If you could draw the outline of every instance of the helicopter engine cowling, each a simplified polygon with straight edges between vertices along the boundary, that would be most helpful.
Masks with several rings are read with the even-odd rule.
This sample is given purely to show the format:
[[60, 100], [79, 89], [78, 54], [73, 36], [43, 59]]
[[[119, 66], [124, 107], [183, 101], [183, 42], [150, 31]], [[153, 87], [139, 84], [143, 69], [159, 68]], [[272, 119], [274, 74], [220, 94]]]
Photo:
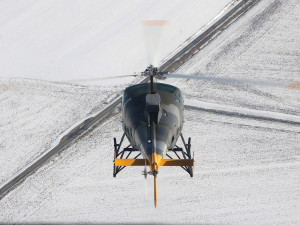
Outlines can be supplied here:
[[156, 123], [154, 124], [158, 124], [161, 118], [162, 114], [161, 103], [160, 105], [161, 99], [159, 94], [147, 94], [146, 97], [146, 109], [149, 115], [148, 122], [153, 121]]

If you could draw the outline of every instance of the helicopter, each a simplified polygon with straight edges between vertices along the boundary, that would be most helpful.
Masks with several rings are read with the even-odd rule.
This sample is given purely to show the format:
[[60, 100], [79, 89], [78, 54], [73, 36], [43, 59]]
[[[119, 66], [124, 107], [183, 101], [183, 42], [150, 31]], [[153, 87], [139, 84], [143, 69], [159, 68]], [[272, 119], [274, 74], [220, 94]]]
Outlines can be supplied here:
[[[153, 78], [164, 74], [158, 71], [157, 67], [150, 66], [141, 74], [144, 76], [149, 76], [151, 82], [138, 84], [128, 87], [124, 91], [122, 99], [122, 125], [124, 132], [119, 144], [114, 137], [114, 166], [113, 175], [114, 177], [127, 166], [145, 166], [143, 174], [146, 178], [148, 174], [153, 175], [154, 179], [154, 202], [156, 208], [157, 206], [157, 188], [156, 181], [160, 166], [180, 166], [193, 178], [194, 162], [194, 156], [191, 155], [191, 138], [186, 142], [182, 134], [183, 122], [184, 102], [181, 92], [177, 87], [167, 84], [153, 82]], [[121, 146], [126, 135], [130, 145], [122, 149]], [[176, 144], [180, 136], [185, 147], [180, 147]], [[133, 158], [128, 158], [134, 152], [139, 153]], [[147, 165], [151, 169], [147, 173]], [[170, 153], [174, 154], [176, 158], [172, 157]]]

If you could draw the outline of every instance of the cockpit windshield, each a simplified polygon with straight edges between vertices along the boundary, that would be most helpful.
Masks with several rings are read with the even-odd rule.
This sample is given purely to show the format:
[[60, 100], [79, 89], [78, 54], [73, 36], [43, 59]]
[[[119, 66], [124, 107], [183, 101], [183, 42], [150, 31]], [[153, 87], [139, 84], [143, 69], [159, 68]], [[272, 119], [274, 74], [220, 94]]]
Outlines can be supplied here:
[[[150, 91], [150, 84], [148, 83], [142, 83], [144, 84], [139, 84], [131, 86], [125, 89], [123, 97], [123, 103], [125, 100], [125, 102], [130, 98], [137, 96], [138, 96], [149, 93]], [[164, 92], [174, 93], [179, 89], [176, 87], [171, 85], [160, 83], [154, 83], [154, 91], [157, 92], [163, 91]]]

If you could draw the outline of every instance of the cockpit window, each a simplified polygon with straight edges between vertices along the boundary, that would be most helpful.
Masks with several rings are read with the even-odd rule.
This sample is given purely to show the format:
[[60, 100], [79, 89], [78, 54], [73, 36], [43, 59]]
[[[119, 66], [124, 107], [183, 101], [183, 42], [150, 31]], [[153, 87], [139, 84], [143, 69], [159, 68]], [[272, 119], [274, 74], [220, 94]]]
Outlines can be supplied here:
[[131, 86], [127, 88], [127, 91], [132, 93], [136, 93], [138, 91], [143, 91], [143, 92], [148, 89], [149, 84], [147, 83], [143, 83], [145, 84], [140, 84]]
[[166, 91], [172, 93], [176, 92], [177, 88], [173, 86], [165, 84], [157, 83], [157, 87], [159, 90]]
[[[150, 85], [149, 83], [142, 83], [144, 84], [139, 84], [131, 86], [125, 89], [122, 100], [123, 104], [127, 103], [129, 98], [133, 98], [136, 96], [142, 96], [143, 94], [147, 95], [145, 94], [149, 93]], [[172, 93], [176, 93], [177, 89], [180, 94], [180, 92], [178, 88], [171, 85], [160, 83], [154, 83], [154, 91], [160, 91]], [[181, 101], [181, 99], [179, 96], [178, 100]]]

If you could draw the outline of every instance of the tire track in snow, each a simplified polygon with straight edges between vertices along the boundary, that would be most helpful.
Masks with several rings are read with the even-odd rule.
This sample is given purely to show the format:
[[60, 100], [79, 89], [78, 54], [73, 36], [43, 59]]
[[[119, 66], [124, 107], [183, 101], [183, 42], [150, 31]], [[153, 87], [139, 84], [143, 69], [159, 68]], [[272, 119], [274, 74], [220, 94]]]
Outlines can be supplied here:
[[52, 144], [53, 147], [30, 163], [27, 167], [24, 168], [17, 174], [4, 183], [0, 189], [0, 199], [4, 197], [11, 189], [29, 175], [40, 167], [47, 161], [56, 154], [61, 151], [68, 146], [73, 142], [85, 134], [90, 132], [93, 128], [106, 120], [112, 112], [121, 102], [121, 97], [119, 97], [108, 106], [98, 113], [86, 118], [82, 121], [80, 121], [71, 127], [58, 137], [57, 141]]
[[300, 116], [274, 112], [259, 110], [249, 109], [237, 107], [221, 105], [222, 104], [217, 104], [202, 102], [197, 101], [197, 105], [191, 104], [187, 104], [185, 105], [185, 109], [189, 110], [202, 111], [211, 113], [219, 115], [224, 115], [228, 116], [248, 119], [263, 120], [272, 122], [276, 122], [300, 126]]
[[196, 174], [201, 175], [205, 175], [220, 174], [220, 173], [224, 174], [228, 174], [246, 172], [258, 171], [267, 170], [272, 170], [284, 168], [288, 168], [299, 167], [300, 163], [300, 161], [297, 161], [293, 162], [282, 162], [272, 163], [264, 165], [251, 165], [245, 166], [233, 167], [221, 169], [217, 169], [205, 170], [198, 172], [196, 172]]

